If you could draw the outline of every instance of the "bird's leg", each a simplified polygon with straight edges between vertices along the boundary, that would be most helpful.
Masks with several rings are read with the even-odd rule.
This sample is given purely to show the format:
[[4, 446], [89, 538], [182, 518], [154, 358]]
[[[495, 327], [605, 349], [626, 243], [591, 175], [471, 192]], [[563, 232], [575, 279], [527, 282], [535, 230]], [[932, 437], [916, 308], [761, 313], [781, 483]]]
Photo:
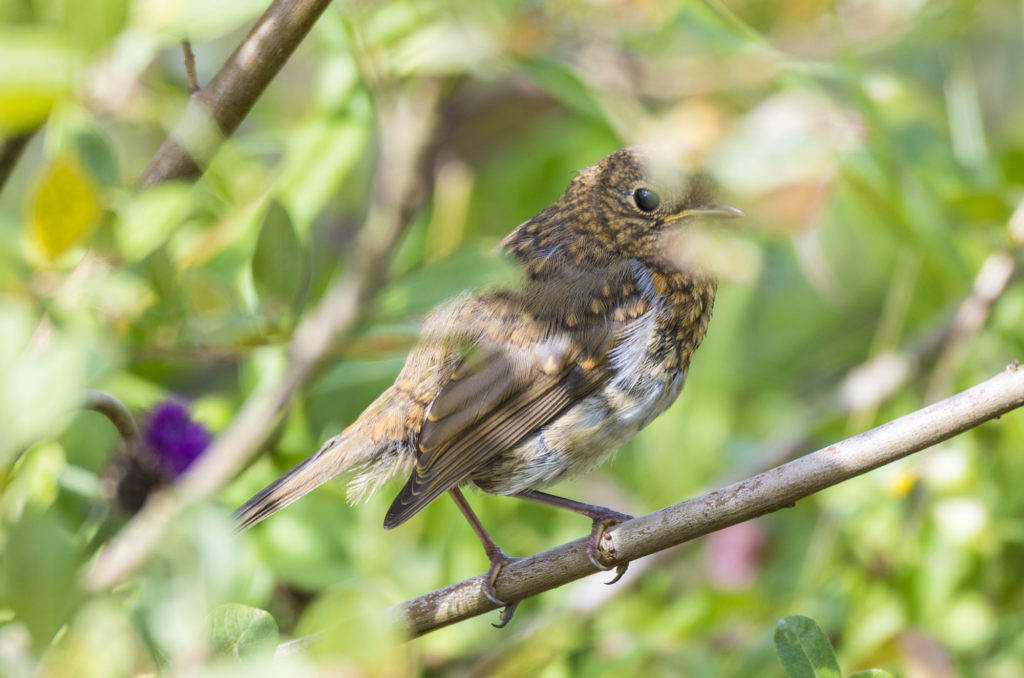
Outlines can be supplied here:
[[[609, 570], [612, 566], [607, 566], [600, 561], [600, 545], [607, 529], [612, 526], [633, 519], [631, 515], [621, 513], [605, 507], [584, 503], [538, 491], [529, 490], [513, 495], [521, 498], [556, 507], [567, 509], [591, 518], [593, 522], [590, 542], [587, 546], [586, 552], [589, 559], [594, 566], [602, 570]], [[616, 576], [606, 584], [614, 584], [623, 576], [629, 566], [627, 561], [616, 566]], [[608, 552], [613, 554], [613, 549]]]
[[497, 578], [505, 565], [517, 559], [507, 556], [504, 552], [489, 535], [467, 502], [460, 489], [454, 487], [448, 490], [456, 504], [480, 540], [490, 561], [490, 566], [483, 587], [483, 592], [490, 601], [504, 608], [502, 612], [499, 624], [493, 624], [497, 629], [506, 625], [514, 613], [519, 602], [507, 603], [497, 597], [494, 585]]

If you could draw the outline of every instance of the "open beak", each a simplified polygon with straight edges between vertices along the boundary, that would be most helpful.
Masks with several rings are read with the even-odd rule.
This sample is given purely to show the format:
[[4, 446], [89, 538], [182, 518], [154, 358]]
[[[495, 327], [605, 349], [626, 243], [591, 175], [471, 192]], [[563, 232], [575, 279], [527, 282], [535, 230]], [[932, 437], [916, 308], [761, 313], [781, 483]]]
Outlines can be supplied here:
[[692, 216], [698, 216], [708, 218], [736, 218], [745, 216], [743, 211], [729, 204], [714, 201], [706, 205], [698, 208], [685, 210], [679, 213], [671, 215], [665, 218], [665, 222], [669, 222]]

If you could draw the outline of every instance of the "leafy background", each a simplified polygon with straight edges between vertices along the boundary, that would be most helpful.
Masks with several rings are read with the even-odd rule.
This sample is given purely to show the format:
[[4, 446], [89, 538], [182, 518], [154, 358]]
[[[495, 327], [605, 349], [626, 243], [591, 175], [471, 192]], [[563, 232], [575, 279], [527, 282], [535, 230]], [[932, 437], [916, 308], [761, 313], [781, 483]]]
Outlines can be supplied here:
[[[334, 3], [200, 180], [136, 192], [132, 186], [188, 100], [179, 40], [193, 41], [201, 82], [207, 82], [265, 6], [261, 2], [6, 0], [0, 4], [0, 136], [41, 126], [0, 199], [0, 674], [103, 676], [164, 672], [186, 675], [458, 675], [785, 675], [771, 644], [776, 619], [797, 613], [817, 619], [834, 643], [844, 672], [874, 667], [913, 677], [1024, 675], [1023, 419], [1018, 413], [774, 514], [635, 564], [623, 582], [605, 589], [595, 577], [524, 602], [509, 628], [498, 632], [482, 617], [401, 645], [379, 609], [482, 571], [486, 560], [451, 502], [441, 501], [400, 529], [385, 534], [379, 524], [397, 485], [356, 508], [345, 505], [343, 483], [330, 484], [242, 537], [232, 537], [229, 510], [351, 421], [396, 375], [424, 312], [441, 299], [507, 275], [493, 249], [503, 235], [556, 198], [576, 170], [631, 142], [663, 143], [711, 168], [749, 218], [721, 250], [723, 280], [711, 328], [680, 401], [599, 472], [554, 491], [636, 513], [647, 512], [875, 425], [996, 373], [1021, 353], [1024, 286], [999, 276], [1019, 268], [1024, 212], [1010, 219], [1024, 192], [1021, 4], [1009, 2], [843, 0], [832, 3], [596, 1]], [[126, 519], [105, 507], [103, 473], [119, 442], [109, 421], [77, 408], [85, 387], [111, 391], [141, 414], [172, 395], [188, 399], [193, 415], [215, 432], [224, 428], [249, 394], [281, 372], [289, 332], [345, 266], [366, 207], [375, 159], [375, 113], [364, 75], [366, 55], [400, 83], [435, 77], [444, 84], [440, 119], [424, 172], [424, 197], [354, 338], [296, 403], [267, 452], [213, 503], [192, 507], [165, 537], [158, 557], [137, 577], [107, 594], [86, 593], [77, 573]], [[586, 521], [526, 503], [478, 496], [470, 500], [509, 554], [531, 554], [583, 534]], [[325, 648], [268, 662], [276, 625], [285, 639], [329, 629]], [[985, 300], [975, 321], [958, 310], [966, 298]], [[223, 636], [256, 638], [244, 653]]]

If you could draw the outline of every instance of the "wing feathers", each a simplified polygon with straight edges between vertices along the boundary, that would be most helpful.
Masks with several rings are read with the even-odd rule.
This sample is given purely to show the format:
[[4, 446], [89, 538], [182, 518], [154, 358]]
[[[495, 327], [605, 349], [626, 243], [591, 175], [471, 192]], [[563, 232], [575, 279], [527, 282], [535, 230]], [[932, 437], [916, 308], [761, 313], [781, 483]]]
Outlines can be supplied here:
[[509, 448], [507, 441], [511, 440], [517, 442], [562, 410], [572, 399], [564, 388], [553, 388], [538, 398], [523, 401], [505, 417], [490, 417], [486, 423], [472, 429], [472, 433], [461, 439], [455, 444], [444, 449], [444, 454], [437, 457], [438, 463], [423, 469], [418, 465], [406, 485], [391, 506], [385, 518], [384, 527], [390, 529], [400, 524], [424, 508], [441, 494], [460, 483], [476, 468], [497, 454]]
[[[587, 346], [577, 345], [576, 350], [563, 356], [560, 369], [554, 370], [549, 355], [538, 355], [542, 362], [532, 361], [528, 369], [514, 369], [515, 361], [505, 353], [490, 351], [488, 363], [472, 375], [450, 383], [438, 396], [438, 401], [447, 401], [445, 412], [452, 413], [446, 418], [428, 417], [421, 432], [420, 455], [411, 477], [388, 511], [384, 526], [389, 529], [404, 522], [450, 488], [458, 485], [476, 469], [503, 451], [507, 451], [555, 417], [570, 404], [595, 388], [608, 377], [605, 356], [610, 346], [611, 329], [603, 323], [587, 332]], [[451, 402], [463, 405], [461, 410], [450, 407]], [[477, 392], [483, 393], [478, 400], [471, 397]], [[490, 369], [497, 364], [501, 369]]]

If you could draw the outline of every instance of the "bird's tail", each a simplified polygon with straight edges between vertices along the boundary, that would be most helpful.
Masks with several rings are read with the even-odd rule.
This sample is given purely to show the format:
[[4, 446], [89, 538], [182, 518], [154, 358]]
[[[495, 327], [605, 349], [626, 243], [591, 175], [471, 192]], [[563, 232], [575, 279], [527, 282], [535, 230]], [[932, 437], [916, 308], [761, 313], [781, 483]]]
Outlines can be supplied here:
[[338, 474], [363, 461], [362, 454], [351, 454], [352, 450], [346, 448], [345, 432], [327, 441], [319, 451], [305, 459], [254, 496], [234, 512], [237, 528], [244, 530], [258, 523], [326, 482]]

